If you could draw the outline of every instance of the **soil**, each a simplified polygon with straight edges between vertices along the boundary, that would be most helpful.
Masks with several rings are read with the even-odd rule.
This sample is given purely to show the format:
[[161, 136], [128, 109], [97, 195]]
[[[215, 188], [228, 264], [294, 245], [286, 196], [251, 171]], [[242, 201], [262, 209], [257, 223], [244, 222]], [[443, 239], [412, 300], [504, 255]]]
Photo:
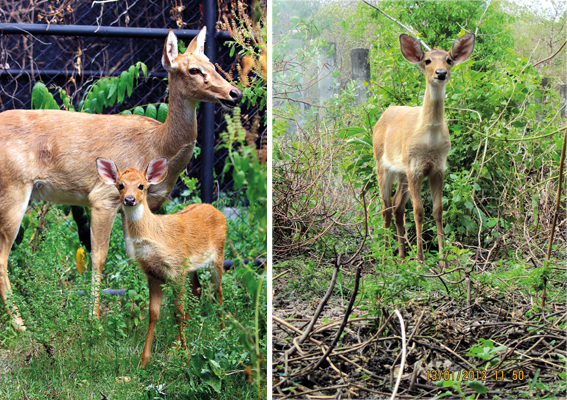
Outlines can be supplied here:
[[[533, 302], [542, 300], [517, 292], [508, 293], [475, 285], [470, 307], [441, 293], [434, 295], [415, 293], [407, 297], [412, 300], [396, 305], [404, 321], [405, 342], [407, 353], [397, 394], [397, 398], [430, 398], [447, 393], [447, 398], [459, 398], [480, 393], [480, 398], [533, 398], [541, 396], [565, 397], [567, 382], [558, 375], [565, 372], [566, 348], [566, 334], [559, 326], [564, 326], [567, 315], [565, 304], [548, 303], [545, 309], [554, 311], [536, 312]], [[273, 312], [273, 393], [273, 398], [389, 398], [392, 394], [400, 368], [402, 347], [400, 322], [393, 309], [384, 308], [370, 312], [355, 305], [341, 339], [331, 354], [318, 368], [313, 368], [333, 340], [343, 319], [347, 303], [331, 297], [307, 338], [302, 343], [297, 342], [314, 314], [320, 299], [306, 300], [296, 296], [290, 298], [286, 294], [290, 278], [283, 276], [274, 283]], [[470, 352], [476, 347], [481, 354], [475, 356]], [[440, 387], [440, 378], [444, 378], [444, 387]]]

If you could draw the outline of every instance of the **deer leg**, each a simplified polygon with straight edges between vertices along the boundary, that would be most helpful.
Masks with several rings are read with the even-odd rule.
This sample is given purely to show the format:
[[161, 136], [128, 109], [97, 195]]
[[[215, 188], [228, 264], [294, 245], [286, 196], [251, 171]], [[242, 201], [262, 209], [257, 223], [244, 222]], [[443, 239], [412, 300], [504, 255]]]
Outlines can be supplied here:
[[[432, 173], [429, 177], [430, 184], [433, 203], [433, 213], [436, 224], [440, 257], [443, 257], [444, 245], [444, 237], [443, 214], [443, 209], [442, 200], [443, 190], [444, 172], [438, 172], [436, 173]], [[443, 260], [440, 263], [441, 268], [445, 268], [446, 264]]]
[[[388, 173], [388, 171], [377, 162], [377, 174], [381, 197], [382, 198], [383, 206], [382, 215], [383, 215], [385, 231], [388, 232], [391, 225], [392, 219], [392, 215], [391, 190], [394, 177], [393, 174]], [[389, 238], [387, 233], [385, 233], [385, 242], [387, 247], [389, 248]], [[385, 262], [384, 257], [382, 262]]]
[[[184, 331], [185, 325], [191, 314], [185, 311], [185, 276], [180, 274], [176, 283], [177, 286], [174, 290], [174, 300], [179, 331], [178, 335], [175, 340], [176, 344], [178, 341], [183, 349], [187, 350], [186, 341]], [[195, 302], [199, 300], [202, 292], [197, 273], [195, 272], [189, 272], [190, 285], [193, 298], [190, 300], [188, 308], [192, 310]]]
[[101, 276], [108, 251], [110, 236], [114, 219], [116, 214], [116, 209], [96, 205], [92, 205], [91, 210], [91, 249], [93, 269], [92, 274], [92, 297], [94, 297], [94, 303], [93, 314], [98, 318], [100, 313], [99, 309], [100, 303], [100, 288]]
[[424, 260], [423, 251], [422, 230], [422, 226], [424, 217], [424, 210], [421, 198], [421, 192], [423, 176], [408, 176], [408, 184], [412, 202], [414, 211], [414, 217], [416, 225], [417, 242], [418, 256], [418, 260], [422, 261]]
[[[179, 341], [181, 348], [187, 350], [186, 341], [184, 331], [184, 329], [188, 316], [185, 311], [185, 274], [179, 274], [176, 278], [174, 293], [174, 300], [176, 313], [176, 317], [178, 325], [179, 331], [178, 335], [175, 340], [176, 344]], [[193, 276], [190, 276], [192, 288], [194, 284], [193, 280]], [[196, 279], [196, 273], [192, 274]], [[195, 294], [194, 290], [192, 294]]]
[[128, 259], [134, 259], [135, 257], [134, 247], [132, 243], [129, 239], [124, 213], [121, 208], [121, 210], [119, 211], [121, 215], [122, 225], [123, 234], [125, 242], [126, 252]]
[[386, 229], [389, 229], [392, 219], [391, 191], [393, 180], [393, 175], [388, 173], [381, 165], [377, 165], [377, 174], [380, 191], [381, 196], [383, 204], [383, 208], [382, 212]]
[[0, 194], [0, 296], [8, 314], [11, 316], [15, 329], [23, 332], [26, 328], [16, 306], [9, 297], [11, 294], [11, 286], [7, 272], [9, 252], [18, 232], [22, 220], [28, 205], [29, 200], [32, 190], [32, 185], [25, 187], [2, 187]]
[[[220, 307], [222, 307], [223, 300], [222, 283], [223, 266], [224, 256], [224, 250], [219, 248], [219, 256], [215, 258], [214, 265], [214, 269], [212, 272], [212, 279], [215, 290], [217, 302], [218, 302]], [[221, 323], [221, 331], [225, 327], [222, 313], [219, 309], [219, 319]]]
[[398, 244], [400, 258], [407, 258], [407, 253], [405, 247], [406, 236], [405, 235], [405, 207], [410, 195], [408, 188], [407, 179], [404, 177], [400, 177], [398, 187], [395, 195], [393, 201]]
[[148, 277], [148, 283], [150, 295], [149, 302], [149, 321], [148, 330], [141, 358], [141, 367], [145, 368], [151, 357], [151, 350], [154, 334], [156, 324], [159, 317], [160, 309], [163, 298], [163, 291], [161, 286], [162, 282], [154, 278]]

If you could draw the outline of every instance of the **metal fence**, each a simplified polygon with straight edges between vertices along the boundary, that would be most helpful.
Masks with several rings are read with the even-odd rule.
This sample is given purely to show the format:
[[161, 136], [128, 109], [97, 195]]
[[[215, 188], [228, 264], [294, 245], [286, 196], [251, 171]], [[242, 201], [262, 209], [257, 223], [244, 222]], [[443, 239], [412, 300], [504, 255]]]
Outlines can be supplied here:
[[[117, 75], [140, 60], [148, 66], [148, 79], [140, 79], [130, 98], [125, 99], [124, 103], [111, 109], [104, 109], [103, 114], [116, 113], [141, 105], [163, 102], [166, 94], [167, 82], [163, 80], [167, 75], [161, 64], [163, 44], [169, 28], [175, 29], [176, 35], [187, 44], [203, 26], [207, 26], [207, 38], [205, 52], [211, 61], [234, 78], [238, 72], [236, 57], [230, 57], [229, 48], [223, 43], [231, 37], [225, 32], [217, 32], [216, 23], [223, 15], [231, 13], [238, 4], [230, 0], [199, 0], [195, 1], [167, 0], [82, 1], [77, 0], [0, 0], [0, 111], [30, 108], [33, 85], [40, 79], [48, 87], [60, 87], [65, 89], [76, 108], [84, 92], [96, 79]], [[221, 105], [201, 103], [198, 112], [199, 137], [197, 145], [201, 150], [200, 154], [192, 159], [187, 168], [189, 176], [199, 178], [203, 202], [212, 202], [222, 191], [232, 204], [243, 197], [232, 191], [232, 173], [222, 174], [227, 150], [217, 150], [220, 144], [219, 133], [227, 129]], [[244, 127], [251, 126], [254, 117], [263, 111], [253, 108], [242, 110]], [[266, 124], [264, 123], [256, 143], [265, 142]], [[180, 180], [171, 195], [176, 196], [182, 184]]]

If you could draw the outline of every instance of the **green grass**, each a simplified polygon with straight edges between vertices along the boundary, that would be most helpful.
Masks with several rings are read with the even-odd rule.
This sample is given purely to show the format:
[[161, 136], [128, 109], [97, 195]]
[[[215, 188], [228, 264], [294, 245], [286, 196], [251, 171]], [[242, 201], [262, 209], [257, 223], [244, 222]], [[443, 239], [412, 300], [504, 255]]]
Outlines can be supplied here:
[[[227, 314], [225, 330], [220, 330], [219, 307], [204, 290], [201, 300], [194, 304], [185, 331], [191, 361], [173, 346], [178, 330], [173, 310], [172, 287], [166, 284], [166, 292], [152, 348], [152, 358], [146, 369], [138, 368], [146, 334], [148, 319], [148, 291], [145, 277], [134, 264], [126, 259], [123, 248], [120, 221], [116, 220], [111, 239], [111, 246], [104, 272], [102, 287], [127, 288], [124, 297], [101, 295], [101, 319], [95, 320], [89, 316], [91, 309], [90, 287], [91, 269], [79, 275], [74, 258], [78, 243], [73, 222], [55, 209], [50, 211], [38, 250], [34, 253], [27, 242], [35, 231], [33, 223], [27, 228], [22, 244], [11, 251], [9, 274], [13, 289], [13, 299], [18, 306], [28, 330], [18, 334], [11, 328], [7, 314], [0, 310], [0, 399], [98, 399], [104, 398], [101, 393], [109, 399], [188, 399], [197, 398], [240, 399], [265, 397], [265, 360], [257, 372], [254, 338], [259, 338], [261, 359], [266, 360], [266, 324], [267, 306], [265, 282], [258, 273], [241, 267], [223, 276], [224, 301], [222, 311]], [[260, 323], [256, 329], [254, 292], [260, 286]], [[254, 229], [249, 226], [249, 237], [254, 237]], [[252, 370], [252, 376], [244, 372], [247, 367]], [[233, 229], [229, 222], [229, 238]]]

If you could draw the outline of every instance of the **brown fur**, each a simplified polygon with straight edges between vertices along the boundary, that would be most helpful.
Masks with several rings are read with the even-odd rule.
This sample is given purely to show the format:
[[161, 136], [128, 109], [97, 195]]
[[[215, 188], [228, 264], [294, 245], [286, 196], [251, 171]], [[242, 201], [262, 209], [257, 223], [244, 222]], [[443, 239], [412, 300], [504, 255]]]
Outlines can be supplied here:
[[[434, 207], [433, 211], [438, 235], [439, 253], [443, 253], [442, 192], [446, 159], [451, 146], [449, 132], [444, 117], [445, 84], [449, 81], [451, 67], [456, 63], [466, 61], [472, 53], [474, 46], [474, 35], [468, 34], [456, 40], [452, 48], [449, 52], [437, 48], [424, 54], [418, 41], [404, 34], [400, 36], [401, 51], [406, 60], [419, 66], [425, 74], [426, 82], [426, 90], [422, 107], [393, 106], [386, 109], [373, 129], [373, 147], [380, 190], [383, 202], [383, 212], [386, 228], [390, 228], [392, 217], [394, 211], [400, 257], [406, 257], [405, 243], [405, 204], [411, 195], [416, 225], [418, 245], [418, 259], [423, 261], [422, 226], [424, 212], [421, 197], [421, 186], [424, 178], [429, 177]], [[392, 182], [398, 179], [398, 188], [392, 202], [390, 198]], [[446, 79], [440, 79], [444, 74]]]
[[[182, 212], [170, 215], [155, 215], [151, 213], [147, 200], [148, 185], [153, 184], [153, 179], [163, 179], [167, 173], [167, 167], [163, 167], [158, 178], [147, 177], [150, 173], [143, 174], [134, 168], [121, 172], [117, 169], [115, 178], [108, 178], [108, 160], [103, 160], [107, 164], [99, 164], [99, 175], [106, 184], [115, 184], [120, 194], [120, 201], [123, 206], [128, 240], [132, 242], [135, 257], [147, 277], [150, 291], [150, 311], [148, 331], [141, 359], [141, 366], [145, 367], [150, 359], [154, 331], [159, 315], [159, 311], [163, 296], [161, 285], [171, 279], [179, 280], [182, 285], [187, 275], [191, 281], [192, 294], [199, 299], [201, 291], [196, 271], [204, 264], [211, 263], [213, 267], [212, 278], [218, 302], [222, 306], [222, 280], [224, 253], [227, 226], [225, 217], [219, 210], [208, 204], [195, 204], [187, 206]], [[177, 291], [175, 301], [179, 316], [179, 334], [177, 339], [186, 351], [186, 345], [183, 327], [185, 316], [182, 291]], [[134, 203], [129, 205], [127, 197]], [[156, 163], [152, 162], [148, 170]]]
[[[7, 111], [0, 114], [0, 296], [17, 329], [25, 329], [16, 307], [7, 305], [7, 297], [10, 293], [10, 283], [6, 273], [9, 251], [18, 230], [29, 196], [33, 199], [91, 207], [91, 223], [93, 274], [95, 298], [94, 313], [98, 316], [100, 278], [107, 253], [112, 224], [120, 205], [120, 200], [116, 190], [101, 183], [94, 168], [96, 157], [113, 159], [120, 168], [134, 167], [143, 169], [153, 158], [166, 157], [170, 160], [169, 167], [171, 173], [162, 183], [152, 186], [148, 194], [148, 204], [152, 211], [161, 207], [174, 185], [179, 174], [191, 159], [197, 137], [196, 106], [198, 101], [240, 100], [241, 92], [222, 78], [198, 48], [195, 37], [185, 55], [180, 54], [172, 60], [168, 58], [168, 48], [177, 48], [176, 40], [166, 41], [164, 48], [164, 65], [169, 73], [169, 112], [166, 122], [162, 124], [149, 118], [135, 115], [97, 115], [74, 112], [46, 110], [21, 110]], [[196, 67], [206, 73], [190, 74], [189, 70]]]

